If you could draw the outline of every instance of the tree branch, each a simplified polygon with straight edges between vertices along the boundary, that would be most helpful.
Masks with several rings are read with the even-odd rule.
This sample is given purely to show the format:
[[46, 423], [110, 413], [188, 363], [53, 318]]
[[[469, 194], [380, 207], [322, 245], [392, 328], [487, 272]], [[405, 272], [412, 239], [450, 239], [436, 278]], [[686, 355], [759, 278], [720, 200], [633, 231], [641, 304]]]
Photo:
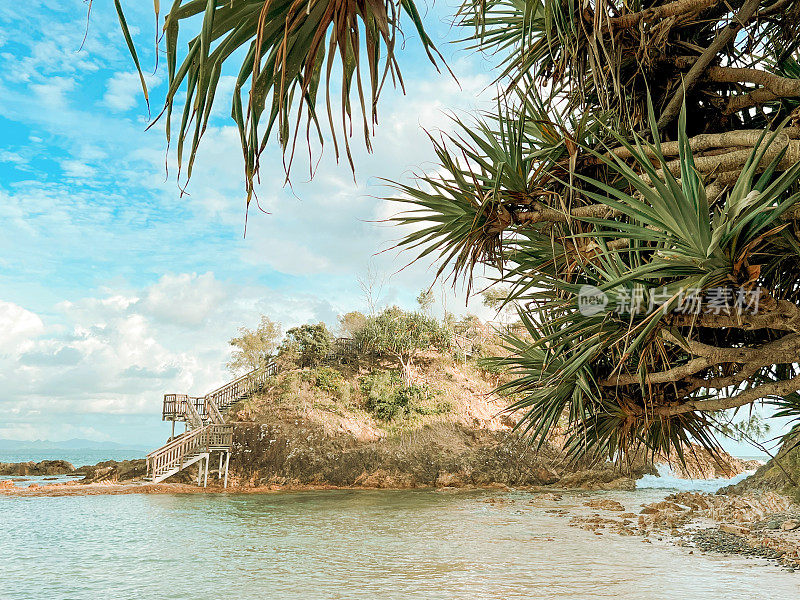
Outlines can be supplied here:
[[706, 70], [705, 77], [711, 81], [725, 83], [740, 83], [745, 82], [759, 85], [779, 96], [786, 97], [800, 96], [800, 79], [783, 77], [763, 70], [748, 68], [737, 68], [713, 66]]
[[[696, 169], [702, 173], [726, 172], [735, 173], [738, 179], [739, 172], [735, 170], [743, 165], [753, 154], [752, 148], [745, 148], [711, 156], [695, 156], [694, 160]], [[778, 166], [778, 170], [785, 170], [795, 165], [800, 159], [800, 140], [792, 140], [781, 132], [773, 141], [765, 152], [758, 166], [763, 170], [786, 147], [786, 151]], [[674, 176], [680, 175], [681, 161], [677, 159], [667, 163], [667, 167]], [[659, 169], [655, 172], [663, 178], [663, 170]]]
[[800, 94], [790, 94], [783, 96], [764, 88], [759, 88], [747, 93], [731, 96], [723, 110], [723, 114], [730, 115], [745, 109], [772, 101], [783, 97], [800, 95]]
[[649, 22], [663, 19], [669, 17], [695, 12], [699, 12], [719, 3], [720, 0], [677, 0], [672, 2], [633, 13], [608, 19], [612, 29], [629, 29], [635, 27], [641, 22]]
[[659, 119], [658, 124], [659, 130], [667, 126], [678, 114], [683, 103], [685, 95], [692, 90], [706, 69], [724, 47], [728, 45], [743, 26], [755, 13], [760, 4], [761, 0], [746, 0], [741, 8], [727, 25], [720, 29], [712, 42], [702, 53], [687, 74], [682, 85], [673, 96]]
[[[676, 337], [669, 333], [663, 337], [669, 341], [676, 343], [691, 353], [701, 357], [690, 360], [686, 363], [667, 370], [647, 374], [644, 380], [646, 384], [673, 383], [687, 378], [696, 373], [714, 365], [728, 363], [744, 363], [742, 371], [748, 372], [752, 369], [747, 378], [763, 366], [793, 362], [797, 359], [797, 352], [800, 347], [800, 335], [790, 334], [758, 347], [721, 348], [687, 340], [688, 344], [684, 344]], [[609, 387], [638, 384], [641, 380], [637, 374], [619, 374], [619, 375], [599, 381], [600, 386]], [[708, 380], [696, 379], [697, 382], [708, 384], [726, 378], [717, 378], [717, 380]], [[714, 387], [727, 387], [735, 383], [741, 383], [742, 380]]]
[[653, 411], [654, 416], [669, 417], [696, 411], [710, 412], [735, 408], [771, 397], [784, 396], [800, 389], [800, 375], [787, 380], [777, 381], [751, 388], [731, 397], [708, 400], [691, 400], [681, 404], [656, 407]]
[[725, 314], [704, 313], [695, 315], [681, 314], [669, 314], [664, 317], [666, 324], [682, 327], [731, 328], [746, 330], [769, 329], [787, 331], [800, 332], [800, 307], [786, 300], [778, 300], [776, 308], [769, 310], [760, 310], [755, 314], [736, 312]]
[[594, 204], [573, 208], [567, 214], [563, 211], [551, 208], [539, 202], [535, 202], [527, 206], [524, 211], [513, 211], [514, 222], [520, 224], [532, 224], [542, 222], [565, 223], [569, 222], [570, 218], [585, 218], [589, 217], [600, 218], [611, 218], [615, 216], [622, 216], [619, 211], [602, 204]]

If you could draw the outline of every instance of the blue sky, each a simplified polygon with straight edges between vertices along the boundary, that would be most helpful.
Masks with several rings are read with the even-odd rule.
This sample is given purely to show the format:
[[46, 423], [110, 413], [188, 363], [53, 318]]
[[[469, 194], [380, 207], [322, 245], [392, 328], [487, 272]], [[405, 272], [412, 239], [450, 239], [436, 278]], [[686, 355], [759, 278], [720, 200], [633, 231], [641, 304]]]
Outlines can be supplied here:
[[[448, 43], [459, 35], [445, 21], [452, 8], [439, 2], [427, 17], [431, 32], [460, 81], [435, 73], [413, 36], [407, 38], [401, 62], [409, 95], [387, 88], [383, 94], [373, 155], [355, 138], [353, 146], [357, 168], [355, 180], [345, 161], [337, 165], [328, 145], [312, 183], [302, 168], [295, 169], [292, 188], [284, 187], [281, 153], [273, 146], [264, 157], [259, 202], [270, 214], [250, 210], [247, 237], [243, 238], [245, 210], [238, 135], [229, 117], [229, 96], [222, 91], [186, 196], [181, 198], [174, 176], [174, 156], [169, 177], [165, 173], [165, 140], [160, 123], [147, 133], [148, 113], [110, 0], [95, 0], [85, 44], [86, 4], [80, 0], [32, 0], [21, 11], [11, 3], [0, 4], [0, 186], [0, 370], [0, 437], [22, 439], [82, 437], [157, 446], [166, 432], [159, 419], [161, 395], [170, 391], [202, 394], [226, 379], [227, 341], [240, 325], [254, 325], [262, 313], [282, 322], [285, 328], [304, 322], [335, 322], [336, 314], [364, 306], [357, 279], [370, 268], [389, 277], [382, 301], [412, 307], [418, 291], [431, 283], [432, 271], [422, 264], [397, 272], [411, 258], [385, 251], [402, 233], [376, 222], [398, 212], [398, 206], [380, 198], [392, 194], [378, 178], [409, 181], [413, 170], [432, 168], [433, 155], [424, 130], [451, 129], [446, 111], [473, 112], [491, 101], [491, 75], [478, 59]], [[154, 72], [152, 2], [124, 2], [151, 89], [154, 114], [163, 95], [164, 69]], [[464, 293], [442, 290], [442, 302], [457, 313], [465, 311]], [[231, 90], [231, 78], [223, 76], [220, 89]], [[469, 308], [480, 313], [479, 302]]]

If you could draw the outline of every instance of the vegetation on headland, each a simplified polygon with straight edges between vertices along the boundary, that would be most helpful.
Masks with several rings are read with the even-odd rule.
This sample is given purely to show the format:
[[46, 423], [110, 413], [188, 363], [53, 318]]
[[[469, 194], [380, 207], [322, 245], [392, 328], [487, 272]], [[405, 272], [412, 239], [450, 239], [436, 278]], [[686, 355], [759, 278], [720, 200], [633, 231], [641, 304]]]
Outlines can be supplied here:
[[[499, 96], [496, 110], [473, 123], [455, 120], [460, 133], [431, 140], [442, 164], [416, 184], [397, 187], [412, 211], [397, 222], [416, 226], [401, 245], [439, 259], [440, 271], [470, 280], [475, 266], [497, 267], [512, 299], [522, 306], [527, 336], [508, 335], [504, 341], [509, 354], [498, 359], [513, 376], [503, 389], [519, 396], [515, 403], [529, 435], [541, 443], [563, 426], [571, 454], [598, 453], [611, 457], [645, 448], [650, 452], [680, 452], [690, 439], [712, 449], [730, 411], [764, 402], [793, 418], [800, 416], [797, 361], [800, 348], [798, 197], [800, 138], [796, 124], [800, 95], [800, 0], [697, 0], [591, 3], [544, 0], [474, 2], [465, 0], [455, 15], [470, 47], [496, 58]], [[248, 204], [255, 189], [261, 152], [275, 134], [291, 166], [297, 139], [322, 139], [326, 112], [336, 154], [343, 150], [352, 166], [347, 127], [351, 117], [361, 118], [367, 147], [381, 89], [388, 79], [400, 82], [398, 30], [412, 27], [437, 69], [442, 61], [425, 31], [423, 15], [412, 1], [367, 4], [176, 1], [166, 14], [163, 27], [169, 79], [163, 114], [169, 139], [173, 109], [184, 104], [177, 139], [178, 155], [189, 157], [178, 173], [188, 178], [224, 72], [238, 72], [231, 111], [241, 135]], [[584, 286], [609, 303], [608, 310], [586, 313], [579, 305]], [[334, 127], [331, 87], [341, 91], [342, 128]], [[759, 310], [737, 304], [736, 297], [760, 293]], [[126, 41], [136, 57], [130, 34], [121, 16]], [[699, 311], [687, 315], [687, 297]], [[189, 46], [177, 41], [188, 30]]]
[[[355, 310], [339, 316], [338, 330], [335, 334], [323, 323], [301, 325], [288, 330], [281, 341], [278, 336], [281, 326], [264, 315], [257, 329], [241, 328], [239, 336], [230, 340], [234, 357], [257, 356], [264, 363], [273, 359], [279, 368], [261, 396], [276, 407], [303, 401], [314, 407], [325, 407], [352, 420], [369, 418], [383, 431], [398, 431], [429, 422], [427, 418], [448, 415], [455, 401], [447, 388], [456, 376], [452, 368], [459, 362], [461, 372], [480, 379], [485, 341], [499, 336], [495, 325], [485, 324], [471, 314], [459, 319], [447, 312], [442, 319], [431, 315], [432, 295], [424, 290], [418, 298], [419, 310], [407, 311], [395, 306], [386, 307], [368, 315]], [[252, 364], [238, 359], [228, 364], [235, 374]], [[499, 414], [504, 406], [498, 403], [494, 411]], [[489, 395], [491, 388], [488, 384], [481, 387]]]
[[[645, 455], [620, 463], [605, 462], [601, 454], [570, 461], [564, 449], [565, 436], [557, 432], [536, 449], [513, 430], [514, 422], [505, 412], [510, 399], [497, 393], [497, 385], [509, 379], [503, 369], [485, 361], [485, 356], [498, 354], [497, 339], [516, 324], [484, 323], [474, 315], [433, 317], [429, 296], [420, 294], [418, 312], [389, 307], [368, 315], [353, 311], [341, 316], [336, 334], [322, 322], [290, 328], [280, 339], [281, 325], [264, 316], [253, 330], [243, 326], [230, 342], [233, 348], [230, 366], [244, 370], [274, 361], [277, 367], [259, 392], [234, 404], [227, 416], [235, 425], [229, 479], [234, 488], [298, 489], [307, 486], [375, 487], [480, 486], [551, 486], [596, 489], [633, 489], [636, 477], [656, 471]], [[76, 469], [65, 461], [0, 465], [0, 475], [81, 475], [84, 483], [124, 481], [145, 475], [144, 460], [119, 462], [109, 461]], [[696, 448], [688, 448], [684, 476], [706, 478], [733, 476], [748, 467], [732, 458], [713, 457]], [[196, 475], [193, 468], [174, 475], [170, 482], [190, 483]], [[662, 456], [657, 462], [676, 462], [676, 456]]]
[[[564, 451], [564, 435], [557, 431], [537, 449], [513, 430], [514, 422], [505, 412], [511, 398], [495, 392], [496, 387], [509, 379], [503, 368], [485, 360], [503, 350], [498, 345], [503, 333], [516, 324], [484, 323], [471, 314], [458, 319], [448, 313], [441, 319], [432, 316], [427, 299], [420, 295], [420, 311], [405, 311], [393, 306], [368, 315], [353, 311], [341, 316], [338, 334], [348, 334], [346, 339], [337, 338], [323, 323], [296, 328], [304, 335], [291, 334], [278, 344], [274, 359], [279, 368], [261, 392], [235, 406], [229, 417], [237, 422], [231, 466], [235, 485], [280, 487], [317, 484], [324, 485], [383, 487], [411, 487], [441, 485], [551, 485], [598, 489], [633, 488], [635, 478], [654, 469], [645, 455], [614, 465], [596, 453], [571, 462]], [[696, 477], [732, 476], [745, 468], [729, 457], [715, 459], [694, 448], [686, 448], [690, 461], [685, 474]], [[657, 462], [677, 461], [676, 456], [661, 456]]]

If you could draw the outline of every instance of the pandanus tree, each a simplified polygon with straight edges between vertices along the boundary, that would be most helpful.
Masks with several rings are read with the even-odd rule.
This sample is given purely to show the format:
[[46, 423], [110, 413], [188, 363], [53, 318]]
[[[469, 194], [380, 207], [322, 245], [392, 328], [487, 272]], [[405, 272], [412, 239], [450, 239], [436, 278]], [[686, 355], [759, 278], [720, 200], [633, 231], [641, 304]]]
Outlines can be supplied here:
[[[632, 0], [465, 0], [455, 16], [466, 45], [496, 60], [497, 109], [468, 122], [456, 119], [454, 134], [430, 138], [440, 163], [434, 172], [395, 187], [408, 209], [396, 222], [414, 227], [399, 245], [440, 263], [438, 275], [471, 282], [476, 267], [491, 267], [519, 310], [528, 335], [507, 335], [508, 355], [495, 360], [511, 374], [503, 389], [513, 394], [522, 429], [540, 442], [557, 428], [566, 433], [571, 453], [615, 456], [642, 448], [668, 453], [693, 440], [713, 449], [721, 412], [770, 402], [781, 415], [800, 416], [800, 225], [800, 0]], [[397, 30], [408, 23], [417, 31], [432, 61], [441, 63], [412, 0], [175, 0], [164, 22], [169, 80], [164, 116], [169, 137], [172, 106], [186, 93], [178, 134], [179, 161], [187, 146], [189, 174], [223, 67], [232, 60], [239, 71], [231, 112], [240, 130], [249, 200], [264, 145], [273, 134], [291, 158], [298, 134], [323, 136], [321, 122], [336, 132], [329, 93], [338, 72], [342, 124], [358, 113], [368, 131], [386, 78], [399, 82]], [[177, 45], [179, 25], [196, 15], [200, 30], [183, 52]]]

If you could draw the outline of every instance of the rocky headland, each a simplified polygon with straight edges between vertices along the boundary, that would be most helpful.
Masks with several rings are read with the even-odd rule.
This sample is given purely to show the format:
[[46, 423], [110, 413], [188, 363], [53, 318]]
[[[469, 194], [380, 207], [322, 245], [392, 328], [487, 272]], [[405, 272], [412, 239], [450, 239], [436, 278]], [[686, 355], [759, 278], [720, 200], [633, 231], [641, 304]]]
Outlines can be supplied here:
[[[320, 367], [280, 373], [264, 391], [238, 404], [228, 416], [236, 424], [230, 462], [229, 489], [239, 491], [317, 489], [321, 487], [364, 488], [480, 487], [545, 487], [594, 490], [634, 490], [636, 480], [645, 474], [658, 474], [652, 462], [641, 458], [620, 465], [589, 459], [576, 463], [568, 460], [557, 435], [538, 449], [513, 431], [514, 421], [502, 412], [509, 401], [492, 393], [498, 377], [475, 366], [433, 352], [419, 360], [413, 386], [404, 388], [389, 365]], [[139, 482], [146, 473], [145, 460], [110, 461], [76, 468], [64, 461], [0, 465], [0, 475], [69, 475], [81, 478], [80, 484]], [[670, 463], [679, 476], [695, 478], [729, 477], [753, 467], [725, 454], [714, 456], [699, 448], [689, 448], [684, 465], [673, 456], [656, 457], [656, 462]], [[198, 471], [196, 466], [176, 474], [164, 483], [192, 484]], [[215, 490], [219, 480], [216, 461], [212, 459], [209, 483]]]

